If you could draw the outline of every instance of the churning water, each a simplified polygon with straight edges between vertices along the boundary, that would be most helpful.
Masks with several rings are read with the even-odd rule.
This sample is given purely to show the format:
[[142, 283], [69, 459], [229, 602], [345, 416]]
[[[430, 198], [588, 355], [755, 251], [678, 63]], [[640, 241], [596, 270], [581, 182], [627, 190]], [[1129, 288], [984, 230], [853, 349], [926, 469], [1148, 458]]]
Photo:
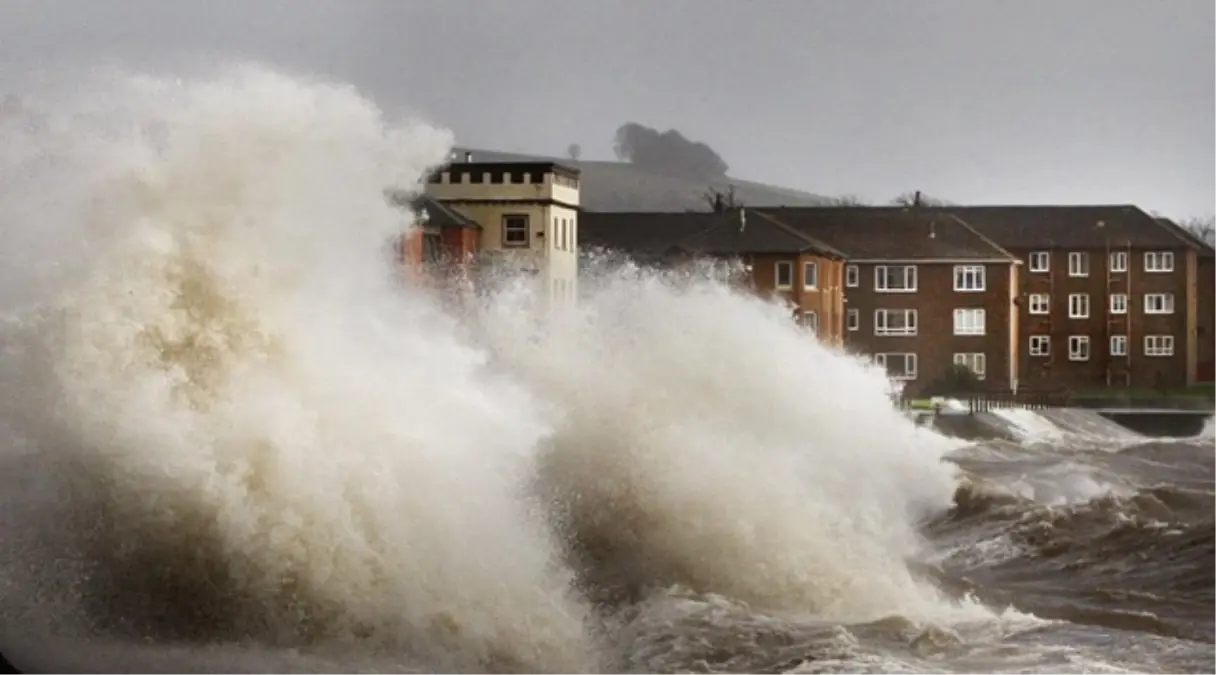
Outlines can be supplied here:
[[[438, 293], [401, 276], [386, 248], [410, 219], [384, 199], [389, 187], [410, 186], [446, 155], [450, 136], [425, 124], [390, 119], [350, 87], [245, 67], [190, 81], [109, 73], [25, 99], [0, 117], [0, 454], [0, 646], [19, 666], [105, 671], [740, 671], [1201, 669], [1211, 662], [1211, 442], [1123, 457], [1134, 476], [1076, 449], [1066, 459], [1012, 445], [969, 447], [914, 425], [891, 407], [882, 373], [808, 338], [783, 309], [706, 278], [658, 274], [604, 261], [588, 263], [578, 305], [548, 309], [529, 279], [505, 274], [460, 298]], [[1026, 583], [1081, 574], [1103, 593], [1102, 571], [1137, 561], [1132, 522], [1162, 541], [1162, 560], [1138, 558], [1147, 582], [1123, 621], [1097, 599], [1093, 610], [1059, 608], [1060, 590]], [[1010, 475], [1100, 463], [1124, 482], [1080, 499], [1046, 504], [1004, 486]], [[1164, 475], [1180, 458], [1208, 467], [1204, 482], [1192, 471]], [[1207, 611], [1207, 625], [1194, 619], [1171, 592]], [[1182, 520], [1204, 507], [1208, 523], [1194, 532]], [[1207, 567], [1194, 572], [1193, 550], [1207, 553]]]

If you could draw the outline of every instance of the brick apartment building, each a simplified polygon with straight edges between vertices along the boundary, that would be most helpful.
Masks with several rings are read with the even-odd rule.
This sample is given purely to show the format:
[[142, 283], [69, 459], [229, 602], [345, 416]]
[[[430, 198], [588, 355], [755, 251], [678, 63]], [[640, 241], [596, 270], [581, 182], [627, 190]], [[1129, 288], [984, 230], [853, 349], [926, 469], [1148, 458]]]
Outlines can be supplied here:
[[1158, 221], [1180, 237], [1192, 244], [1196, 252], [1196, 344], [1196, 357], [1197, 361], [1196, 378], [1199, 382], [1216, 382], [1216, 252], [1211, 244], [1197, 236], [1191, 231], [1166, 218], [1158, 218]]
[[845, 207], [757, 209], [791, 228], [818, 237], [846, 253], [846, 345], [850, 351], [873, 356], [895, 379], [906, 380], [905, 392], [916, 393], [948, 387], [948, 372], [954, 364], [967, 367], [990, 388], [1005, 389], [1013, 387], [1018, 371], [1017, 314], [1013, 309], [1019, 269], [1015, 258], [950, 214], [919, 208], [866, 209]]
[[1198, 300], [1200, 246], [1133, 205], [1104, 206], [1009, 206], [951, 207], [947, 210], [1024, 262], [1019, 293], [1020, 335], [1024, 356], [1018, 381], [1024, 386], [1063, 386], [1080, 390], [1106, 387], [1177, 388], [1194, 383], [1198, 371], [1200, 315]]
[[[964, 365], [994, 388], [1009, 388], [1018, 370], [1017, 331], [1013, 292], [1017, 286], [1017, 260], [952, 215], [915, 209], [806, 208], [745, 208], [724, 214], [694, 213], [583, 213], [581, 246], [614, 249], [657, 262], [670, 261], [675, 253], [738, 257], [752, 264], [752, 284], [758, 292], [785, 296], [803, 316], [817, 319], [821, 340], [843, 343], [850, 351], [871, 355], [912, 393], [934, 386], [954, 364]], [[813, 270], [819, 280], [808, 285], [806, 270]], [[842, 320], [826, 321], [833, 314]], [[832, 281], [823, 273], [830, 268]]]
[[640, 262], [667, 267], [683, 264], [693, 258], [733, 259], [742, 262], [748, 271], [747, 285], [758, 294], [783, 298], [788, 304], [794, 317], [827, 344], [843, 344], [846, 326], [844, 307], [844, 254], [813, 236], [788, 227], [762, 213], [747, 209], [736, 209], [721, 213], [665, 212], [582, 212], [579, 246], [586, 252], [605, 251], [621, 252]]

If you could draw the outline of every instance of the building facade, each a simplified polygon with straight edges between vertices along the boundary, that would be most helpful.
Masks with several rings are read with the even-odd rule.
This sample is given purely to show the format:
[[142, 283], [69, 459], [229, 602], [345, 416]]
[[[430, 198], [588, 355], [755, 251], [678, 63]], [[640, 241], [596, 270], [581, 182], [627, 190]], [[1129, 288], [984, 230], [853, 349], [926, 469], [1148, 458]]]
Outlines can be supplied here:
[[1135, 206], [1027, 206], [951, 207], [948, 211], [1016, 256], [1024, 265], [1018, 297], [1022, 362], [1019, 380], [1028, 387], [1065, 387], [1075, 390], [1108, 388], [1161, 389], [1182, 387], [1195, 383], [1198, 366], [1198, 260], [1195, 246]]
[[945, 393], [958, 386], [957, 367], [966, 368], [984, 389], [1009, 389], [1018, 386], [1017, 316], [1013, 294], [1018, 282], [1018, 263], [1011, 255], [948, 214], [923, 209], [901, 208], [812, 207], [804, 208], [758, 209], [788, 226], [814, 236], [841, 250], [845, 256], [846, 347], [852, 352], [867, 355], [886, 368], [891, 378], [902, 381], [908, 394]]
[[494, 269], [535, 274], [552, 303], [573, 302], [578, 289], [579, 171], [551, 162], [494, 163], [473, 161], [468, 156], [465, 161], [448, 164], [431, 173], [424, 187], [424, 197], [477, 226], [460, 228], [463, 237], [468, 237], [461, 246], [445, 249], [475, 258], [480, 274], [492, 273]]

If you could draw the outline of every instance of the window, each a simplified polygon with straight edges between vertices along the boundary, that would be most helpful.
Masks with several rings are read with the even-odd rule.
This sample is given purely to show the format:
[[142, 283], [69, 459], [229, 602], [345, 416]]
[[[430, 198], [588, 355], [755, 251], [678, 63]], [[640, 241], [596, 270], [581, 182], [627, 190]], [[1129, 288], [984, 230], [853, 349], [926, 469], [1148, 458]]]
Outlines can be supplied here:
[[819, 324], [817, 312], [813, 311], [804, 311], [802, 316], [803, 318], [803, 325], [814, 334], [818, 336]]
[[984, 379], [986, 372], [986, 358], [984, 353], [955, 353], [953, 356], [953, 364], [966, 367], [969, 370], [979, 379]]
[[1126, 251], [1119, 251], [1110, 253], [1109, 266], [1110, 273], [1123, 273], [1127, 272], [1128, 266], [1128, 255]]
[[1045, 315], [1050, 313], [1050, 295], [1043, 293], [1037, 293], [1029, 295], [1029, 313], [1036, 315]]
[[1117, 293], [1110, 296], [1110, 314], [1127, 314], [1127, 305], [1128, 295], [1121, 293]]
[[859, 287], [859, 269], [857, 265], [850, 264], [845, 267], [846, 287]]
[[792, 287], [793, 283], [793, 263], [789, 261], [780, 261], [775, 264], [775, 285], [777, 289], [788, 289]]
[[1045, 357], [1050, 355], [1050, 337], [1047, 335], [1031, 335], [1029, 339], [1029, 352], [1031, 356]]
[[880, 309], [875, 311], [875, 324], [874, 335], [879, 336], [913, 336], [917, 334], [917, 310], [911, 309]]
[[1074, 361], [1088, 361], [1090, 357], [1090, 340], [1089, 336], [1079, 335], [1073, 335], [1068, 337], [1069, 355], [1069, 360]]
[[913, 353], [880, 353], [875, 355], [875, 362], [886, 370], [889, 377], [901, 380], [912, 380], [917, 378], [917, 355]]
[[1174, 313], [1174, 295], [1171, 293], [1150, 293], [1144, 295], [1144, 312], [1147, 314], [1170, 314]]
[[957, 292], [977, 292], [985, 290], [985, 268], [981, 265], [960, 265], [954, 267], [954, 290]]
[[917, 271], [915, 266], [910, 265], [904, 266], [875, 266], [875, 290], [882, 292], [915, 292], [917, 288]]
[[1110, 338], [1109, 350], [1111, 356], [1127, 356], [1127, 335], [1111, 335]]
[[1069, 317], [1075, 319], [1082, 319], [1089, 318], [1090, 314], [1089, 294], [1069, 294]]
[[804, 287], [807, 289], [815, 289], [817, 286], [817, 264], [814, 262], [804, 262]]
[[1146, 252], [1144, 258], [1144, 266], [1145, 272], [1160, 273], [1174, 272], [1174, 256], [1173, 252], [1167, 251], [1160, 252]]
[[1044, 251], [1030, 252], [1029, 259], [1029, 271], [1033, 273], [1045, 273], [1049, 271], [1050, 267], [1050, 252]]
[[422, 262], [429, 263], [440, 263], [444, 257], [442, 240], [440, 234], [428, 233], [422, 234], [422, 245], [421, 256]]
[[1088, 253], [1084, 252], [1070, 252], [1068, 256], [1068, 273], [1070, 277], [1085, 277], [1089, 276], [1089, 260]]
[[1145, 338], [1144, 350], [1145, 356], [1160, 357], [1168, 357], [1174, 355], [1174, 336], [1170, 335], [1147, 335]]
[[985, 335], [986, 313], [984, 309], [980, 308], [954, 309], [954, 335]]
[[849, 309], [847, 312], [847, 329], [850, 331], [857, 331], [860, 327], [860, 321], [859, 310], [855, 309]]
[[508, 247], [525, 247], [529, 245], [529, 219], [527, 215], [504, 215], [502, 219], [503, 231], [503, 246]]

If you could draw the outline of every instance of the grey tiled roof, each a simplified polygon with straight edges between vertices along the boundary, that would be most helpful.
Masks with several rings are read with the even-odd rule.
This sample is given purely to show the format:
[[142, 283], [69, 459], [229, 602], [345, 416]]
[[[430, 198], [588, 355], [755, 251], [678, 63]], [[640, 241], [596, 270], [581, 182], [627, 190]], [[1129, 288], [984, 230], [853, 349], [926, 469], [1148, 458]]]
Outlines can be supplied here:
[[935, 208], [875, 207], [800, 207], [796, 208], [767, 208], [759, 210], [791, 228], [830, 243], [852, 259], [897, 260], [1005, 260], [1013, 258], [1010, 254], [950, 214]]
[[1051, 248], [1097, 248], [1106, 246], [1159, 247], [1178, 248], [1178, 237], [1144, 211], [1132, 205], [1085, 205], [1081, 206], [951, 206], [945, 208], [1000, 245], [1008, 249]]

